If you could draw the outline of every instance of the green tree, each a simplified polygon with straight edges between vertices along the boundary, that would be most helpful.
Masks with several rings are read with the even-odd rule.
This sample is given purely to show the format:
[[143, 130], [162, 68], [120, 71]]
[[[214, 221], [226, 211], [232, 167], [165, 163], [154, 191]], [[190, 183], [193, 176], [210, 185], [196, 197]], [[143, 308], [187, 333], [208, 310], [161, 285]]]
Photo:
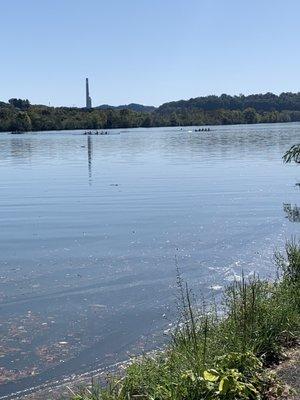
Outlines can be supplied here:
[[245, 123], [249, 124], [253, 124], [258, 122], [258, 115], [255, 110], [255, 109], [249, 107], [243, 111], [243, 116]]
[[143, 119], [142, 126], [145, 127], [151, 127], [151, 123], [152, 123], [150, 115], [148, 115]]
[[8, 103], [14, 107], [18, 108], [22, 110], [26, 110], [30, 107], [30, 103], [28, 99], [22, 100], [24, 99], [11, 98]]
[[15, 119], [12, 124], [11, 129], [13, 131], [30, 131], [32, 128], [31, 120], [29, 116], [26, 112], [18, 112], [18, 113]]

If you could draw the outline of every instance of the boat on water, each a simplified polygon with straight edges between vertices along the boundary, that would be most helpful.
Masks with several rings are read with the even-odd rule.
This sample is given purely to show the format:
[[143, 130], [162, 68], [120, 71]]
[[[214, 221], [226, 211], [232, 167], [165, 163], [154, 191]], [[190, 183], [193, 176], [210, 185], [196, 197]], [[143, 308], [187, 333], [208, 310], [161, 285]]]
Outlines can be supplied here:
[[212, 130], [209, 128], [198, 128], [200, 129], [195, 129], [195, 132], [208, 132]]
[[119, 132], [115, 132], [101, 131], [95, 130], [97, 131], [93, 131], [89, 130], [91, 131], [86, 131], [82, 134], [85, 135], [118, 135], [121, 133]]

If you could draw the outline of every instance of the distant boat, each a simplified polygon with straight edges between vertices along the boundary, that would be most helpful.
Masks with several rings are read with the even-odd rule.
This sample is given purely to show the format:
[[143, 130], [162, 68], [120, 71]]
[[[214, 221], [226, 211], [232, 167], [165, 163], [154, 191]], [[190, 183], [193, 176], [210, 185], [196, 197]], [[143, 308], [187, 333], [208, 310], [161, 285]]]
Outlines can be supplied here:
[[107, 135], [110, 134], [106, 131], [99, 131], [101, 132], [97, 131], [99, 130], [93, 131], [89, 130], [91, 131], [86, 131], [85, 130], [84, 135]]
[[9, 133], [14, 134], [23, 134], [26, 132], [24, 131], [19, 131], [15, 130], [17, 131], [12, 131]]
[[208, 132], [212, 130], [209, 128], [198, 128], [200, 129], [195, 129], [195, 132]]
[[93, 131], [89, 130], [91, 131], [86, 131], [82, 134], [85, 135], [118, 135], [121, 133], [119, 132], [115, 132], [101, 131], [95, 130], [97, 131]]

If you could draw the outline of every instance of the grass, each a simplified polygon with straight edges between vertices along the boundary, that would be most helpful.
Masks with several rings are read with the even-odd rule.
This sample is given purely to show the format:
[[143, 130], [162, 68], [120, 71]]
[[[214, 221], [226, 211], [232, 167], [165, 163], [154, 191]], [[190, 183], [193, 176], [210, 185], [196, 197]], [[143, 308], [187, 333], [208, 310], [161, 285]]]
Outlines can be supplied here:
[[300, 245], [293, 240], [286, 244], [285, 254], [275, 253], [275, 264], [278, 270], [278, 278], [272, 283], [255, 276], [250, 279], [242, 277], [241, 281], [236, 281], [226, 288], [220, 311], [214, 303], [197, 307], [192, 293], [178, 274], [178, 284], [180, 297], [179, 320], [176, 330], [172, 334], [167, 349], [157, 356], [145, 356], [133, 361], [127, 368], [123, 376], [114, 376], [109, 379], [107, 387], [103, 388], [95, 384], [73, 396], [73, 400], [112, 400], [145, 399], [153, 400], [248, 399], [278, 399], [283, 391], [282, 385], [264, 368], [282, 359], [284, 348], [295, 345], [299, 337], [300, 321]]

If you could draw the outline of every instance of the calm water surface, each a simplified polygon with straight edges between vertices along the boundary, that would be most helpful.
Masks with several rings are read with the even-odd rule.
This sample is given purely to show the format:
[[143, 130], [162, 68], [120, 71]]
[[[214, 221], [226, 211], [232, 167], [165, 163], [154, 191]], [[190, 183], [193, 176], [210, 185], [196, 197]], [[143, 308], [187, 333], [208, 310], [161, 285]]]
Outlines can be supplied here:
[[174, 317], [172, 311], [176, 294], [176, 258], [185, 277], [194, 289], [205, 296], [220, 292], [223, 286], [243, 272], [247, 274], [257, 272], [262, 276], [273, 277], [274, 269], [271, 259], [274, 250], [299, 229], [293, 207], [300, 204], [298, 182], [300, 172], [295, 165], [283, 165], [281, 156], [290, 145], [300, 142], [300, 124], [265, 125], [214, 127], [210, 133], [196, 133], [187, 128], [143, 129], [114, 131], [114, 135], [86, 137], [79, 131], [38, 133], [19, 135], [0, 134], [0, 330], [1, 334], [0, 381], [0, 395], [5, 395], [66, 376], [109, 365], [126, 358], [128, 353], [136, 353], [162, 343], [162, 331], [168, 328]]

